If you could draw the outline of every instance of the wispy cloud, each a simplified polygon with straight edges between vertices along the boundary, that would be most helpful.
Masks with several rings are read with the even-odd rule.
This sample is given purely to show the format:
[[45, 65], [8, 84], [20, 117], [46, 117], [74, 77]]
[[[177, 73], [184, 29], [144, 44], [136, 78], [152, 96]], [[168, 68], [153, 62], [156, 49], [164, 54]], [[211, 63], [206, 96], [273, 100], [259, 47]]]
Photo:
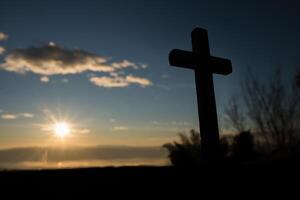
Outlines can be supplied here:
[[5, 114], [1, 115], [1, 118], [5, 120], [12, 120], [17, 119], [18, 116], [13, 114]]
[[141, 68], [145, 69], [149, 66], [147, 64], [141, 63], [140, 62]]
[[49, 77], [45, 76], [42, 76], [40, 79], [40, 81], [44, 83], [48, 83], [50, 81]]
[[117, 126], [113, 127], [113, 130], [116, 131], [124, 131], [130, 129], [128, 127], [124, 126]]
[[0, 55], [4, 54], [6, 50], [4, 47], [0, 46]]
[[19, 116], [26, 118], [33, 118], [34, 116], [34, 114], [32, 113], [20, 113]]
[[132, 84], [137, 84], [142, 87], [144, 87], [152, 85], [152, 83], [149, 79], [141, 77], [139, 77], [131, 75], [128, 75], [124, 77], [122, 76], [114, 76], [110, 77], [106, 76], [98, 77], [92, 77], [91, 76], [90, 81], [97, 86], [102, 87], [109, 88], [120, 87], [118, 88], [125, 87], [126, 87]]
[[84, 128], [82, 129], [73, 129], [74, 134], [75, 133], [82, 134], [88, 134], [92, 131], [90, 129]]
[[117, 69], [128, 68], [129, 66], [135, 69], [139, 69], [140, 67], [139, 65], [133, 62], [126, 60], [124, 60], [120, 62], [115, 62], [111, 64], [115, 69]]
[[68, 80], [70, 79], [65, 78], [61, 79], [61, 82], [64, 83], [68, 83], [70, 81]]
[[140, 77], [137, 77], [132, 75], [128, 75], [127, 77], [126, 75], [126, 81], [128, 81], [130, 83], [135, 83], [140, 85], [140, 86], [144, 87], [152, 85], [152, 82], [148, 79]]
[[154, 120], [150, 122], [155, 125], [159, 125], [160, 123], [158, 121]]
[[[4, 34], [6, 33], [0, 32], [0, 41], [3, 41], [7, 39], [8, 37], [8, 35]], [[6, 49], [2, 46], [0, 46], [0, 55], [4, 54], [6, 51]]]
[[110, 88], [119, 87], [126, 87], [130, 84], [122, 77], [113, 77], [103, 76], [101, 77], [91, 77], [89, 80], [95, 85], [101, 87]]
[[8, 39], [8, 35], [2, 32], [0, 32], [0, 41], [3, 41]]
[[169, 125], [176, 126], [187, 126], [191, 125], [191, 123], [186, 121], [178, 121], [164, 122], [156, 120], [152, 120], [151, 123], [155, 125], [162, 125], [171, 126]]
[[[33, 118], [34, 116], [34, 114], [32, 113], [19, 113], [15, 114], [11, 113], [5, 113], [1, 115], [1, 118], [5, 120], [13, 120], [19, 118]], [[0, 113], [4, 112], [2, 111], [2, 109]]]
[[171, 124], [175, 126], [186, 126], [190, 125], [190, 123], [185, 121], [172, 121]]

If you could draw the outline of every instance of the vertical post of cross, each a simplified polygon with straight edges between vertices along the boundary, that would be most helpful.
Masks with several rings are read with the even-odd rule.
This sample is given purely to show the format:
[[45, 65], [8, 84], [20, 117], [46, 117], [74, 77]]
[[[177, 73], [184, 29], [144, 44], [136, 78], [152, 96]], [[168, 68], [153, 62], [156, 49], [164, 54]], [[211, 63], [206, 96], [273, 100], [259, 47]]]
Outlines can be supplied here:
[[215, 161], [219, 159], [219, 149], [220, 151], [219, 142], [219, 135], [217, 115], [215, 98], [214, 91], [213, 79], [213, 75], [211, 71], [208, 67], [209, 63], [210, 52], [208, 38], [208, 32], [204, 29], [197, 28], [192, 31], [191, 35], [192, 41], [192, 46], [193, 52], [202, 58], [195, 68], [195, 76], [197, 96], [198, 108], [199, 122], [201, 137], [201, 149], [203, 160], [211, 162]]

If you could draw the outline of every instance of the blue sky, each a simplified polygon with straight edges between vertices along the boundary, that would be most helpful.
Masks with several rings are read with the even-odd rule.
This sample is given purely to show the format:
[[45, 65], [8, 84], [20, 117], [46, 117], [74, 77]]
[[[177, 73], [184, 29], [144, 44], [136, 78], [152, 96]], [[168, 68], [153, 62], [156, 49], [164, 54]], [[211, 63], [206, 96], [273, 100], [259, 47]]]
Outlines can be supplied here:
[[[2, 118], [0, 124], [0, 147], [42, 144], [48, 142], [49, 134], [41, 130], [41, 126], [48, 123], [49, 113], [57, 118], [61, 115], [71, 121], [78, 130], [89, 130], [87, 134], [79, 135], [80, 139], [74, 140], [74, 144], [114, 144], [137, 145], [159, 145], [174, 138], [178, 132], [198, 127], [196, 98], [193, 71], [170, 67], [168, 63], [168, 52], [174, 48], [191, 50], [190, 32], [196, 27], [207, 28], [209, 35], [211, 55], [231, 59], [233, 66], [233, 74], [226, 76], [214, 75], [216, 97], [219, 116], [221, 120], [225, 104], [230, 96], [238, 94], [241, 81], [248, 67], [265, 80], [278, 64], [288, 73], [299, 67], [299, 57], [300, 31], [299, 12], [300, 4], [296, 1], [188, 1], [72, 1], [29, 1], [0, 0], [0, 31], [9, 37], [5, 40], [1, 40], [0, 44], [6, 51], [0, 55], [1, 68], [0, 75], [0, 106]], [[46, 72], [37, 72], [34, 67], [39, 68], [38, 64], [22, 66], [22, 62], [28, 62], [38, 58], [40, 62], [49, 62], [49, 52], [73, 52], [80, 49], [86, 57], [107, 59], [108, 68], [115, 64], [124, 64], [125, 68], [115, 70], [116, 74], [109, 73], [102, 70], [86, 70], [67, 73], [53, 67]], [[109, 87], [103, 85], [106, 80], [102, 77], [108, 77], [110, 81], [117, 79], [127, 86]], [[37, 55], [29, 56], [30, 46], [45, 53], [44, 57]], [[89, 62], [84, 63], [79, 59], [71, 63], [69, 67], [74, 67], [77, 61], [89, 66]], [[7, 119], [7, 115], [15, 116], [15, 119]], [[92, 82], [93, 77], [101, 78]], [[26, 68], [27, 73], [19, 73]], [[123, 63], [130, 60], [131, 64]]]

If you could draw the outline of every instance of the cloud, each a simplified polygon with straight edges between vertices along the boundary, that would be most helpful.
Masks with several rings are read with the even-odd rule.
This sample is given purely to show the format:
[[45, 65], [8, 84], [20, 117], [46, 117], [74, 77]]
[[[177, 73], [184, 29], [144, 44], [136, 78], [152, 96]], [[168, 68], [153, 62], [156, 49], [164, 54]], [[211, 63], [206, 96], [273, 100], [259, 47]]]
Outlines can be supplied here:
[[147, 64], [141, 63], [140, 64], [141, 68], [145, 69], [149, 66]]
[[20, 113], [19, 115], [25, 118], [33, 118], [34, 116], [34, 114], [32, 113]]
[[2, 32], [0, 32], [0, 41], [3, 41], [8, 39], [8, 35]]
[[152, 85], [152, 82], [148, 79], [140, 77], [138, 77], [131, 75], [129, 75], [124, 77], [122, 76], [116, 76], [110, 77], [106, 76], [98, 77], [92, 77], [91, 76], [90, 81], [97, 86], [101, 87], [110, 88], [119, 87], [119, 88], [128, 86], [131, 84], [137, 84], [141, 86], [142, 87], [144, 87]]
[[[79, 49], [70, 49], [57, 45], [53, 42], [49, 42], [48, 44], [44, 44], [40, 46], [31, 46], [27, 48], [17, 48], [5, 56], [4, 61], [0, 66], [0, 69], [21, 74], [32, 73], [42, 75], [40, 81], [45, 83], [49, 82], [49, 76], [54, 75], [59, 75], [78, 74], [86, 72], [92, 73], [93, 75], [89, 77], [90, 82], [100, 87], [113, 88], [118, 88], [127, 87], [132, 84], [137, 84], [142, 87], [150, 86], [152, 83], [149, 79], [125, 74], [124, 69], [130, 68], [137, 69], [145, 69], [148, 65], [141, 63], [135, 63], [125, 59], [125, 60], [118, 62], [111, 62], [109, 58], [91, 53], [87, 51]], [[96, 72], [106, 73], [109, 75], [95, 75]], [[61, 82], [69, 82], [66, 78]]]
[[[24, 118], [33, 118], [34, 116], [34, 114], [32, 113], [20, 113], [16, 114], [10, 113], [5, 113], [7, 114], [2, 114], [1, 117], [2, 119], [7, 120], [13, 120], [21, 117]], [[1, 112], [3, 112], [2, 110]]]
[[[4, 34], [6, 33], [0, 32], [0, 41], [3, 41], [7, 39], [8, 37], [8, 35]], [[6, 49], [2, 46], [0, 46], [0, 55], [4, 54], [6, 51]]]
[[83, 134], [88, 134], [92, 131], [89, 129], [85, 129], [87, 128], [83, 129], [74, 129], [73, 131], [74, 133]]
[[184, 121], [172, 121], [171, 124], [175, 126], [187, 126], [191, 123]]
[[7, 120], [12, 120], [17, 119], [18, 116], [13, 114], [5, 114], [1, 115], [1, 118]]
[[159, 125], [160, 123], [158, 121], [154, 120], [150, 122], [155, 125]]
[[19, 48], [14, 50], [13, 52], [6, 56], [3, 64], [1, 64], [1, 68], [5, 70], [18, 73], [22, 73], [31, 72], [36, 74], [47, 75], [47, 76], [60, 74], [61, 75], [72, 74], [76, 74], [85, 72], [89, 71], [94, 72], [112, 72], [116, 70], [131, 67], [135, 69], [141, 68], [138, 64], [125, 60], [118, 62], [109, 63], [109, 59], [105, 57], [101, 56], [79, 49], [68, 49], [57, 45], [51, 42], [49, 44], [41, 46], [32, 46], [28, 48], [24, 49]]
[[68, 80], [70, 79], [65, 78], [61, 79], [61, 82], [64, 83], [68, 83], [70, 81]]
[[6, 50], [4, 47], [0, 46], [0, 55], [4, 54]]
[[51, 41], [47, 44], [50, 46], [55, 46], [57, 45], [53, 42]]
[[[139, 69], [139, 65], [130, 61], [126, 60], [124, 60], [120, 62], [115, 62], [111, 64], [115, 69], [121, 69], [131, 67], [135, 69]], [[143, 67], [142, 65], [141, 67]]]
[[93, 54], [83, 50], [77, 49], [72, 50], [51, 44], [49, 45], [37, 47], [33, 46], [26, 49], [16, 49], [11, 53], [5, 57], [4, 62], [1, 66], [2, 69], [13, 72], [20, 73], [32, 72], [32, 73], [44, 75], [56, 75], [75, 74], [84, 72], [88, 71], [99, 72], [111, 72], [115, 69], [107, 63], [108, 60], [104, 57]]
[[130, 129], [128, 127], [124, 126], [117, 126], [113, 127], [113, 130], [116, 131], [124, 131]]
[[41, 82], [46, 83], [50, 81], [49, 77], [45, 76], [42, 76], [40, 79]]
[[130, 84], [122, 77], [110, 77], [105, 76], [101, 77], [92, 77], [91, 76], [90, 81], [97, 86], [102, 87], [108, 88], [121, 87], [126, 87]]
[[132, 75], [128, 75], [127, 77], [126, 75], [126, 80], [130, 83], [134, 83], [138, 84], [143, 87], [152, 85], [152, 82], [148, 79], [140, 77], [137, 77]]

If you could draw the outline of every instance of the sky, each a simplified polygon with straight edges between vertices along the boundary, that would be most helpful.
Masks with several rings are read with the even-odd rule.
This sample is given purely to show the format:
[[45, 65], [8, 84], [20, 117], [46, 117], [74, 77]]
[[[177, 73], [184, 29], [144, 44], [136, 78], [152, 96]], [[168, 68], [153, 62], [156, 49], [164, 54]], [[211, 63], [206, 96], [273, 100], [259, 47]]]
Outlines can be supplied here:
[[[211, 55], [231, 59], [234, 72], [228, 76], [214, 75], [215, 90], [220, 128], [220, 132], [227, 132], [222, 122], [224, 107], [230, 97], [239, 93], [241, 81], [249, 69], [263, 79], [267, 79], [276, 67], [281, 67], [287, 74], [299, 67], [300, 21], [300, 3], [292, 0], [253, 1], [193, 1], [189, 0], [181, 1], [168, 0], [162, 1], [115, 1], [68, 0], [62, 1], [32, 1], [0, 0], [0, 145], [0, 149], [39, 146], [61, 145], [68, 146], [89, 146], [98, 145], [137, 146], [141, 147], [160, 146], [177, 138], [177, 133], [194, 129], [199, 130], [194, 74], [193, 70], [170, 67], [168, 61], [168, 53], [174, 48], [191, 50], [190, 32], [196, 27], [208, 29]], [[71, 134], [62, 141], [54, 137], [51, 126], [54, 122], [67, 122], [71, 129]]]

